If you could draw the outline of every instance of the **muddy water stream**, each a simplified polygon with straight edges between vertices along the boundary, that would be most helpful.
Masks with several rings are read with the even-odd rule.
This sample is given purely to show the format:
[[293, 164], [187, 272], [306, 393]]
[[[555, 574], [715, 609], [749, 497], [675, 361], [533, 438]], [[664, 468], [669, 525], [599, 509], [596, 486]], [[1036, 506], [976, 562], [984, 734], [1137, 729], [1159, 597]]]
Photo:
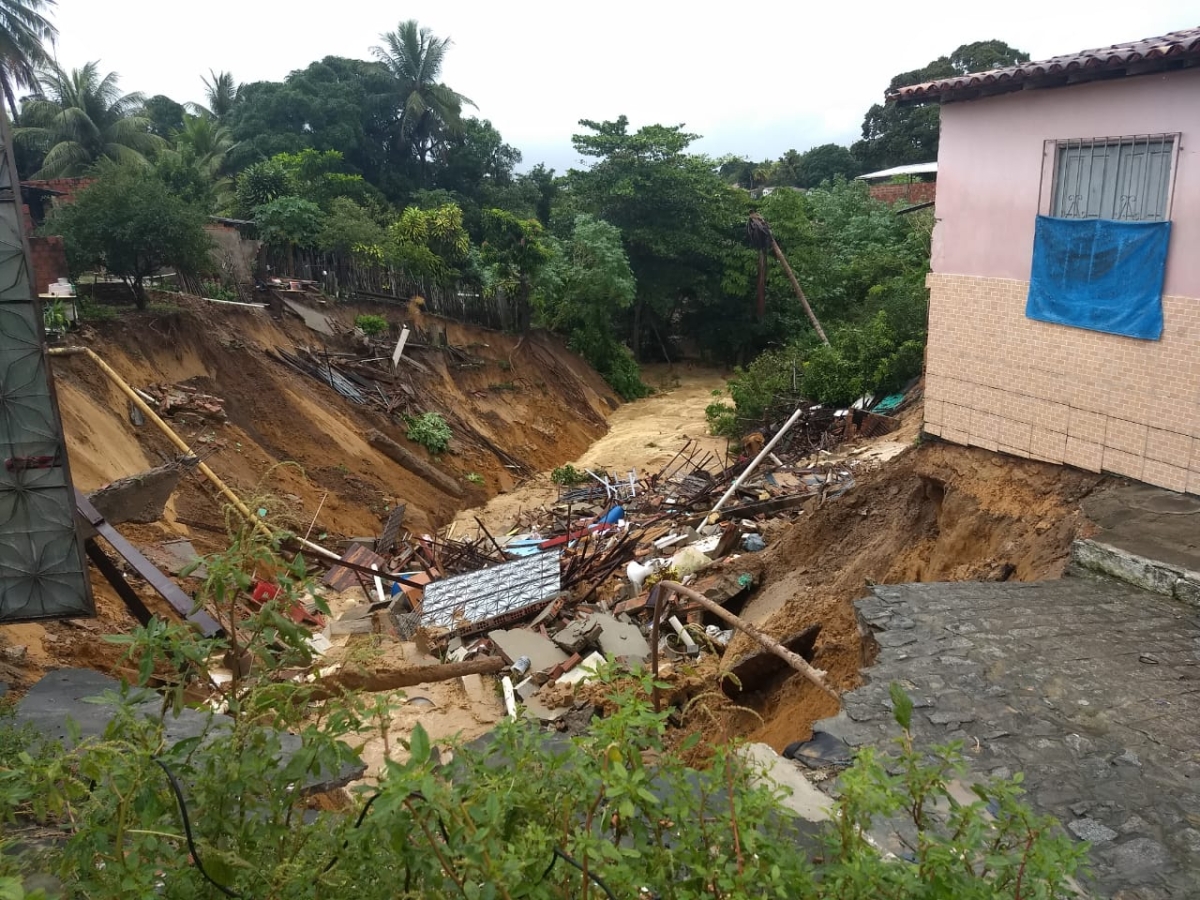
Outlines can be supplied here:
[[[578, 459], [561, 461], [573, 465], [577, 470], [592, 469], [624, 474], [635, 468], [639, 477], [659, 471], [680, 449], [689, 438], [699, 442], [702, 454], [710, 450], [723, 462], [727, 448], [727, 439], [709, 436], [704, 413], [706, 406], [714, 401], [713, 391], [725, 388], [725, 375], [713, 369], [661, 366], [644, 369], [643, 378], [656, 390], [652, 396], [620, 406], [609, 419], [609, 431], [588, 448]], [[495, 496], [486, 506], [465, 510], [455, 518], [455, 535], [474, 534], [479, 530], [473, 518], [477, 515], [494, 535], [507, 533], [514, 525], [521, 510], [553, 504], [559, 490], [545, 471], [512, 491]]]

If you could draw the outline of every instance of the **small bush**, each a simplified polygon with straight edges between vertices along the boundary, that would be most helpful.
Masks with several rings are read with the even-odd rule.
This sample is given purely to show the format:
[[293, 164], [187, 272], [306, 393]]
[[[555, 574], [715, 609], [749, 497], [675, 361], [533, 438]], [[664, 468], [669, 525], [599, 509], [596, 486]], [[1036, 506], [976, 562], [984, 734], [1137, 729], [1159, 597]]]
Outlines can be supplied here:
[[564, 486], [569, 486], [582, 483], [587, 480], [587, 476], [585, 472], [579, 472], [571, 463], [552, 469], [551, 478], [552, 482]]
[[714, 389], [713, 394], [715, 399], [705, 407], [705, 416], [710, 433], [715, 436], [721, 436], [734, 438], [739, 437], [737, 419], [737, 409], [720, 399], [722, 392]]
[[202, 282], [200, 288], [201, 296], [208, 299], [237, 302], [240, 298], [235, 290], [225, 287], [221, 282], [217, 281], [206, 280]]
[[440, 414], [432, 412], [425, 412], [418, 416], [407, 418], [408, 427], [407, 436], [409, 440], [419, 444], [424, 447], [432, 454], [437, 455], [442, 453], [448, 448], [452, 435], [451, 429], [444, 419]]
[[479, 473], [471, 472], [466, 475], [465, 479], [469, 482], [476, 485], [482, 485], [485, 483], [485, 479]]
[[385, 332], [389, 326], [387, 319], [382, 316], [370, 314], [363, 314], [356, 317], [355, 322], [356, 327], [369, 337], [377, 336]]

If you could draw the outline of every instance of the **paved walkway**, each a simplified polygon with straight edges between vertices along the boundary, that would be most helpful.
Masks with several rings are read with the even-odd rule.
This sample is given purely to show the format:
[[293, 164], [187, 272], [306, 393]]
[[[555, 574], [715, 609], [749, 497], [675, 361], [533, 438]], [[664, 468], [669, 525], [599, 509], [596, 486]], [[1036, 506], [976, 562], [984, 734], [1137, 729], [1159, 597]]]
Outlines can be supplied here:
[[1057, 816], [1075, 836], [1093, 841], [1093, 876], [1085, 884], [1096, 896], [1135, 900], [1200, 897], [1200, 614], [1190, 606], [1116, 582], [1083, 576], [1030, 584], [965, 583], [881, 586], [857, 605], [882, 647], [865, 686], [846, 695], [840, 717], [817, 725], [855, 745], [881, 742], [895, 733], [887, 702], [889, 683], [899, 680], [918, 704], [913, 727], [921, 741], [964, 740], [977, 774], [1024, 772], [1028, 798], [1037, 810]]

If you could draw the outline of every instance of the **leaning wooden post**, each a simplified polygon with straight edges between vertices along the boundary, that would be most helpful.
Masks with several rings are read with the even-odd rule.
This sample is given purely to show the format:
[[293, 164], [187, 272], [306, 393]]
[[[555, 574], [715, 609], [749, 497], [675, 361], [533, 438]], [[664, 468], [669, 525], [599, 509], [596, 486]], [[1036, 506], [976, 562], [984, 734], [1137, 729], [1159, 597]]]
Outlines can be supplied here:
[[772, 237], [771, 244], [773, 253], [782, 266], [794, 290], [814, 328], [825, 345], [831, 344], [808, 301], [791, 267], [777, 242]]
[[810, 681], [835, 699], [840, 699], [838, 693], [825, 680], [825, 672], [814, 667], [797, 654], [792, 652], [751, 624], [731, 613], [699, 592], [673, 581], [662, 581], [657, 584], [661, 589], [677, 593], [695, 602], [733, 627], [751, 637], [765, 649], [782, 659]]

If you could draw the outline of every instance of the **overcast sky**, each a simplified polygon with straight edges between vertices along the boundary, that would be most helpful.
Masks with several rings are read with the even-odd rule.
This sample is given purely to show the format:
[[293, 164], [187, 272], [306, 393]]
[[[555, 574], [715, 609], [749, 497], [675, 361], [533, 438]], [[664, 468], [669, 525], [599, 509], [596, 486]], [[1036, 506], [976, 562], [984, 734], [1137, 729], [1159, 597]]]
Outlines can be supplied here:
[[400, 4], [369, 0], [340, 0], [329, 5], [278, 0], [104, 0], [57, 0], [58, 60], [67, 69], [98, 58], [104, 71], [118, 71], [124, 90], [167, 95], [179, 101], [202, 100], [201, 76], [211, 69], [232, 71], [239, 81], [276, 80], [327, 55], [366, 58], [381, 32], [394, 29], [400, 19], [413, 18], [454, 41], [443, 74], [446, 84], [477, 102], [479, 116], [487, 118], [525, 155], [524, 168], [541, 160], [561, 171], [580, 162], [569, 142], [579, 119], [612, 119], [624, 112], [635, 126], [651, 123], [680, 124], [705, 137], [695, 148], [714, 155], [733, 153], [760, 159], [829, 142], [848, 143], [858, 138], [864, 113], [896, 73], [917, 68], [967, 42], [996, 38], [1042, 58], [1200, 25], [1200, 9], [1194, 0], [1093, 0], [1087, 4], [1032, 0], [1008, 0], [1004, 3], [922, 3], [872, 0], [706, 4], [673, 0], [612, 0], [588, 4], [534, 0], [416, 0]]

